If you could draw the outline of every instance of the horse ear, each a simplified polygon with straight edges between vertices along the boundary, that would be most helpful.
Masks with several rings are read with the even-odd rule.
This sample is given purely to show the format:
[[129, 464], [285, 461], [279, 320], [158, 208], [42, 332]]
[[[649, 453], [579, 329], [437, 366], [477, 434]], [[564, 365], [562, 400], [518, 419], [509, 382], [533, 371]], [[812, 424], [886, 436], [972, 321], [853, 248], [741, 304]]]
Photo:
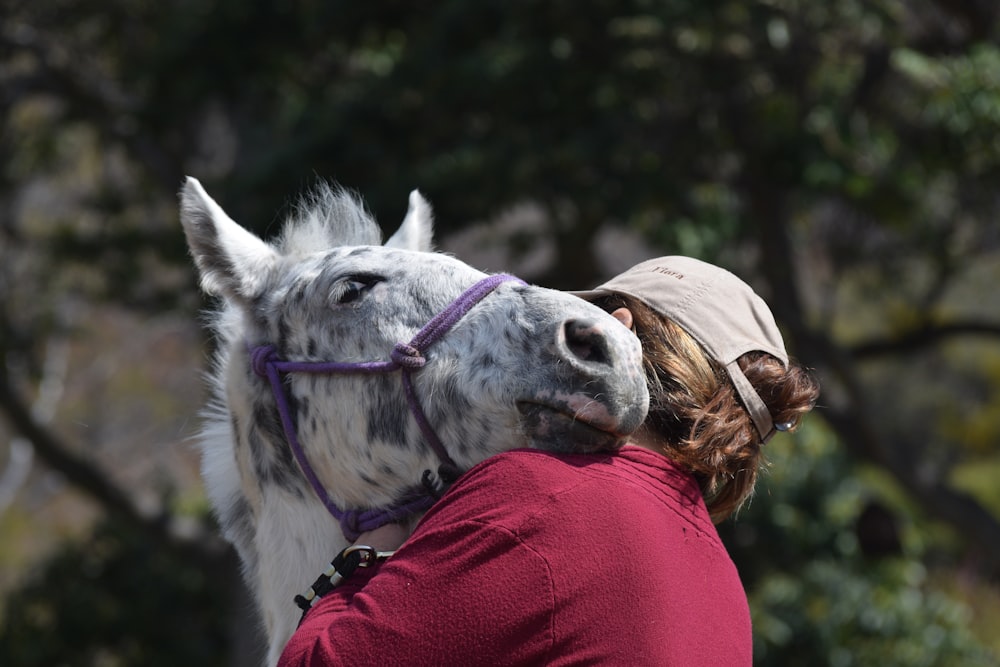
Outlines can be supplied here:
[[394, 233], [384, 245], [390, 247], [419, 251], [431, 251], [433, 247], [433, 214], [430, 205], [417, 190], [413, 190], [409, 197], [409, 207], [406, 215], [398, 230]]
[[196, 179], [188, 176], [180, 194], [180, 215], [190, 251], [200, 272], [202, 288], [208, 293], [227, 297], [244, 302], [258, 297], [263, 291], [267, 279], [278, 258], [277, 253], [262, 240], [233, 221], [207, 193]]

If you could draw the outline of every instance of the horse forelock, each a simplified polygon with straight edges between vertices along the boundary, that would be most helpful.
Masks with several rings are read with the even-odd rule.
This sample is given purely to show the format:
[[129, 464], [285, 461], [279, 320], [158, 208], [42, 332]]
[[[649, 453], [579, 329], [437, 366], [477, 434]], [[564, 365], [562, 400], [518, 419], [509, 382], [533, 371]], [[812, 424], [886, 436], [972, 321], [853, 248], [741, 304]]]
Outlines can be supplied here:
[[359, 197], [344, 188], [321, 181], [297, 202], [292, 214], [286, 222], [276, 245], [279, 251], [287, 255], [304, 254], [346, 245], [380, 245], [382, 237], [380, 228]]

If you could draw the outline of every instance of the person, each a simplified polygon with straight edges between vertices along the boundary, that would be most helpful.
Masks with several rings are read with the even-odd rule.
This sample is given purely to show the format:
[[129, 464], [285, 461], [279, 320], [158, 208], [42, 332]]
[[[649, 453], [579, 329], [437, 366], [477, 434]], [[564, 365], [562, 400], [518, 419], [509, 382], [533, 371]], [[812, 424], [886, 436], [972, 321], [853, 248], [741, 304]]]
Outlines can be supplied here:
[[357, 543], [388, 551], [402, 544], [391, 558], [358, 569], [310, 610], [283, 653], [279, 666], [379, 664], [384, 665], [752, 665], [752, 634], [747, 598], [734, 565], [720, 540], [714, 524], [736, 511], [752, 492], [763, 458], [763, 448], [776, 431], [792, 431], [816, 402], [819, 386], [808, 370], [788, 358], [779, 331], [766, 304], [745, 282], [722, 268], [690, 258], [674, 256], [647, 260], [591, 291], [577, 293], [608, 310], [641, 339], [651, 400], [649, 415], [640, 430], [617, 452], [578, 454], [521, 449], [496, 455], [466, 471], [423, 517], [410, 536], [405, 526], [389, 525], [361, 536]]

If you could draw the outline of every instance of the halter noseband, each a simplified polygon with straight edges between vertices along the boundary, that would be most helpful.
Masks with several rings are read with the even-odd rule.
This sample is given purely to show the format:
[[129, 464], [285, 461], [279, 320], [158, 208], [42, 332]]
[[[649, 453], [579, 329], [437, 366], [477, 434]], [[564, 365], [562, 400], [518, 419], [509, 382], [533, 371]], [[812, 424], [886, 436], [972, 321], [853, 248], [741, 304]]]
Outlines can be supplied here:
[[423, 367], [427, 361], [422, 353], [446, 333], [479, 302], [504, 282], [513, 281], [523, 285], [523, 281], [509, 274], [495, 274], [475, 283], [427, 323], [408, 344], [396, 343], [387, 361], [349, 362], [299, 362], [282, 360], [273, 344], [254, 347], [250, 352], [251, 366], [256, 374], [269, 380], [277, 405], [285, 436], [300, 468], [316, 494], [333, 517], [340, 523], [346, 539], [353, 542], [361, 533], [427, 509], [435, 500], [433, 494], [416, 492], [401, 499], [391, 507], [366, 510], [343, 510], [334, 503], [312, 468], [298, 439], [282, 377], [286, 373], [361, 374], [389, 373], [399, 369], [409, 407], [426, 441], [441, 462], [439, 472], [457, 475], [459, 470], [428, 421], [413, 389], [410, 373]]

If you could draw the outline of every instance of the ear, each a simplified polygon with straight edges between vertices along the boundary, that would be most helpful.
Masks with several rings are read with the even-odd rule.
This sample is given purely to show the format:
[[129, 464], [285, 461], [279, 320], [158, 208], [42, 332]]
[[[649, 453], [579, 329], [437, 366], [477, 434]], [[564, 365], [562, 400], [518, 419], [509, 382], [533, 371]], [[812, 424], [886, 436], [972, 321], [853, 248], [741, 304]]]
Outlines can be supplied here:
[[188, 176], [180, 194], [180, 215], [190, 251], [200, 272], [202, 288], [208, 293], [246, 302], [261, 295], [268, 278], [278, 259], [277, 253], [262, 240], [233, 221], [205, 191], [196, 179]]
[[432, 250], [433, 224], [433, 215], [430, 205], [416, 189], [410, 193], [408, 211], [398, 230], [389, 239], [384, 245], [389, 247], [428, 252]]
[[630, 330], [633, 328], [633, 316], [630, 310], [624, 307], [620, 307], [611, 313], [612, 316]]

